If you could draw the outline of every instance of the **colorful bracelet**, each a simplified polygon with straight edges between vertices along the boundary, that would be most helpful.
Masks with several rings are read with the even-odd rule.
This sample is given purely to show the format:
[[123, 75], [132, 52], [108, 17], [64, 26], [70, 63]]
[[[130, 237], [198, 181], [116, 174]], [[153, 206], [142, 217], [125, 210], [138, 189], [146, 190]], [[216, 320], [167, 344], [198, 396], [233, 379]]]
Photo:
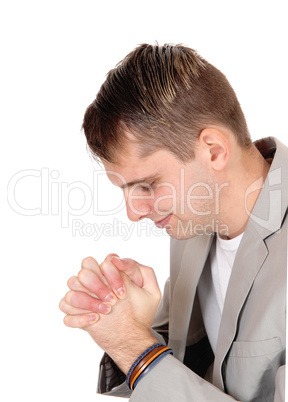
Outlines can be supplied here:
[[173, 356], [173, 352], [172, 349], [169, 348], [169, 349], [163, 352], [159, 357], [152, 361], [149, 365], [145, 370], [145, 371], [140, 374], [138, 378], [134, 381], [132, 390], [133, 389], [134, 390], [137, 384], [141, 378], [145, 376], [152, 367], [160, 360], [165, 356], [168, 354], [172, 354]]
[[156, 348], [161, 346], [165, 346], [164, 344], [160, 343], [155, 343], [150, 347], [145, 350], [135, 361], [132, 365], [128, 373], [127, 374], [126, 378], [126, 382], [130, 389], [130, 377], [136, 367], [143, 358], [150, 352]]
[[138, 382], [151, 368], [153, 366], [162, 358], [169, 353], [173, 354], [172, 349], [168, 347], [161, 343], [156, 343], [150, 347], [145, 350], [135, 361], [132, 365], [126, 377], [126, 382], [129, 388], [134, 390]]

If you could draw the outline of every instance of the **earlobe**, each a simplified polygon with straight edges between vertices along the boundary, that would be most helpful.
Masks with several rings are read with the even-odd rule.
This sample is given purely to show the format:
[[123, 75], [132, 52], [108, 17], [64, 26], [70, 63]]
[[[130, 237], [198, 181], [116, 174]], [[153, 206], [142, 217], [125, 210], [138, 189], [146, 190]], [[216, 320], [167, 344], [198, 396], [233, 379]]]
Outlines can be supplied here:
[[199, 140], [206, 151], [206, 156], [213, 169], [219, 171], [225, 168], [229, 159], [230, 153], [230, 146], [229, 141], [226, 135], [222, 130], [214, 128], [206, 128], [200, 133]]

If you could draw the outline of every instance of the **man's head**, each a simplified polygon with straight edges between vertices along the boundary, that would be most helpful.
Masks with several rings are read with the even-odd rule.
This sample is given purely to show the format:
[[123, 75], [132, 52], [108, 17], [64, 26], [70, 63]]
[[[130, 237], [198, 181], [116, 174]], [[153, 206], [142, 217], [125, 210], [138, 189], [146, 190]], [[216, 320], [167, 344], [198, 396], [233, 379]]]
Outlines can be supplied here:
[[261, 163], [253, 151], [246, 121], [235, 93], [224, 75], [198, 55], [194, 50], [178, 45], [154, 46], [143, 44], [130, 53], [117, 67], [109, 72], [95, 100], [87, 109], [84, 118], [83, 126], [89, 147], [96, 158], [101, 160], [112, 183], [124, 190], [128, 217], [132, 220], [137, 221], [143, 218], [149, 218], [159, 226], [165, 228], [172, 237], [187, 238], [203, 233], [216, 232], [230, 236], [242, 230], [247, 220], [247, 215], [244, 209], [244, 194], [247, 183], [261, 169]]
[[[192, 159], [194, 155], [194, 147], [202, 130], [212, 125], [221, 125], [231, 130], [234, 134], [239, 145], [244, 148], [249, 146], [251, 142], [244, 116], [237, 98], [232, 88], [224, 75], [217, 69], [202, 58], [193, 50], [180, 45], [167, 45], [162, 46], [142, 44], [133, 51], [108, 74], [106, 80], [101, 87], [94, 102], [86, 109], [83, 125], [89, 148], [96, 157], [109, 162], [114, 162], [118, 151], [122, 151], [126, 141], [134, 140], [139, 146], [139, 156], [147, 156], [160, 149], [170, 150], [180, 161], [187, 161]], [[127, 132], [131, 134], [127, 139]]]

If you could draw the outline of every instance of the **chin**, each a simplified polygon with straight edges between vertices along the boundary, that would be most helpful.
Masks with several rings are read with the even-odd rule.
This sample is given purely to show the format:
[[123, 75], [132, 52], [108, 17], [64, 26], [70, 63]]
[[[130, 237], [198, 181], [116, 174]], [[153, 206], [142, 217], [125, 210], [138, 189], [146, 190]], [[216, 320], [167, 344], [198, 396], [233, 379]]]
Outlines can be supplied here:
[[198, 234], [196, 233], [192, 230], [180, 230], [178, 225], [175, 229], [175, 227], [167, 225], [169, 226], [165, 227], [167, 234], [171, 237], [178, 240], [186, 240], [197, 236], [202, 234], [204, 233]]
[[192, 234], [191, 236], [185, 235], [181, 236], [177, 234], [171, 233], [172, 234], [168, 233], [171, 238], [179, 240], [187, 240], [195, 237], [198, 235]]
[[208, 235], [212, 235], [210, 234], [216, 231], [212, 223], [208, 222], [195, 222], [191, 219], [187, 221], [178, 220], [176, 224], [172, 224], [165, 226], [168, 235], [176, 239], [181, 240], [185, 240], [193, 238], [197, 236]]

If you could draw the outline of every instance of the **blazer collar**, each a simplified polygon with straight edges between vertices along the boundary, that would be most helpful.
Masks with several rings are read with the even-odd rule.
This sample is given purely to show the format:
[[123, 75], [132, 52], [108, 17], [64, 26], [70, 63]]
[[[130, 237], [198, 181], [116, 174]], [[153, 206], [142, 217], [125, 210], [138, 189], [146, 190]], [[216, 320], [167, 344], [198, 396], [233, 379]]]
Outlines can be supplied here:
[[247, 211], [250, 216], [248, 224], [245, 233], [251, 229], [251, 225], [257, 231], [262, 239], [264, 239], [281, 228], [287, 209], [288, 201], [288, 148], [284, 146], [281, 142], [274, 138], [270, 137], [255, 142], [255, 144], [259, 150], [266, 159], [272, 157], [274, 157], [268, 174], [264, 184], [261, 178], [251, 185], [247, 190], [247, 196], [253, 191], [261, 189], [261, 191], [254, 207], [252, 211]]

